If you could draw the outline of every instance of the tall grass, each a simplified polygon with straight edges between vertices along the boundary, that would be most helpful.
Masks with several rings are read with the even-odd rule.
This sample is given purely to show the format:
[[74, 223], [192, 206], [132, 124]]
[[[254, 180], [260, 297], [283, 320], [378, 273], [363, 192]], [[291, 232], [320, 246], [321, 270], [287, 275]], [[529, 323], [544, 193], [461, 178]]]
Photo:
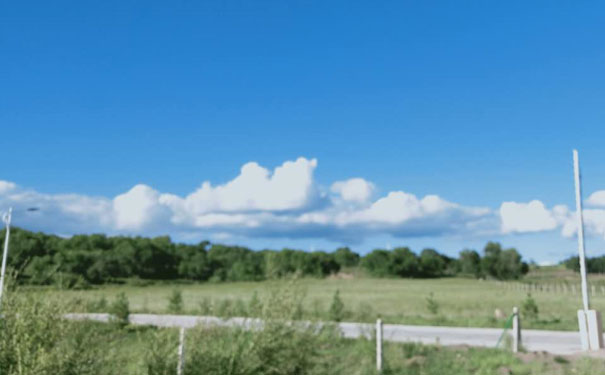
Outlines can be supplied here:
[[61, 317], [70, 307], [27, 294], [20, 296], [13, 292], [7, 292], [2, 302], [2, 318], [0, 318], [0, 375], [65, 375], [110, 374], [114, 373], [109, 367], [110, 360], [108, 355], [100, 351], [98, 344], [101, 333], [93, 324], [86, 322], [70, 322]]
[[[322, 351], [332, 343], [340, 339], [333, 327], [298, 321], [300, 317], [300, 306], [304, 293], [295, 282], [288, 282], [286, 286], [275, 289], [261, 300], [256, 297], [253, 304], [260, 313], [262, 325], [257, 320], [251, 321], [253, 329], [203, 326], [188, 330], [187, 335], [185, 370], [186, 375], [206, 374], [245, 375], [259, 374], [276, 375], [317, 374], [323, 363]], [[157, 332], [158, 337], [149, 345], [146, 358], [148, 375], [166, 375], [175, 373], [177, 360], [176, 356], [177, 336], [175, 331]]]

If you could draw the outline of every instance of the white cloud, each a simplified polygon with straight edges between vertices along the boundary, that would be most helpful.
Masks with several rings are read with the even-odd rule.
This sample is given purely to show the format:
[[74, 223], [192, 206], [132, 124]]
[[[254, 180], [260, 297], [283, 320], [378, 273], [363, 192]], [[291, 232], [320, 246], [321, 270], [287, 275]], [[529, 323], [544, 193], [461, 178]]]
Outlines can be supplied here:
[[[226, 183], [214, 185], [207, 181], [198, 189], [184, 196], [158, 191], [142, 183], [113, 198], [87, 196], [78, 194], [45, 194], [23, 188], [11, 182], [0, 180], [0, 208], [12, 206], [18, 211], [33, 206], [42, 208], [38, 213], [15, 215], [15, 223], [30, 229], [65, 234], [99, 232], [150, 235], [166, 233], [177, 233], [182, 237], [196, 234], [208, 238], [219, 236], [317, 238], [355, 241], [370, 236], [384, 234], [401, 237], [459, 235], [468, 237], [548, 231], [560, 228], [563, 236], [574, 236], [576, 231], [575, 214], [564, 204], [548, 209], [539, 199], [528, 202], [503, 202], [496, 211], [486, 207], [468, 206], [449, 201], [437, 195], [418, 196], [404, 191], [393, 191], [375, 199], [375, 185], [360, 177], [334, 182], [326, 189], [315, 180], [314, 174], [318, 162], [314, 159], [298, 158], [294, 161], [288, 161], [271, 170], [252, 162], [243, 165], [239, 174]], [[594, 208], [585, 209], [586, 234], [605, 237], [605, 207], [605, 191], [596, 191], [587, 200]]]
[[164, 206], [160, 203], [160, 195], [157, 191], [146, 185], [142, 184], [138, 184], [126, 193], [116, 196], [113, 200], [114, 225], [117, 230], [141, 230], [152, 225], [165, 216], [169, 214]]
[[591, 194], [586, 201], [587, 205], [601, 207], [605, 207], [605, 190], [600, 190]]
[[500, 215], [502, 223], [502, 233], [521, 233], [546, 231], [555, 229], [558, 225], [557, 221], [554, 216], [544, 205], [540, 200], [534, 200], [528, 203], [503, 202], [500, 207]]
[[204, 182], [199, 189], [186, 197], [184, 204], [187, 210], [196, 214], [203, 214], [213, 212], [277, 211], [300, 210], [311, 204], [316, 197], [316, 193], [313, 180], [313, 173], [317, 165], [316, 159], [298, 158], [295, 162], [287, 161], [272, 172], [254, 162], [245, 164], [236, 178], [226, 184], [213, 187], [209, 181]]
[[0, 194], [4, 194], [16, 188], [16, 184], [13, 183], [8, 181], [0, 180]]
[[[583, 209], [583, 215], [584, 229], [585, 235], [592, 236], [597, 236], [605, 238], [605, 209]], [[576, 235], [577, 231], [577, 214], [568, 210], [567, 215], [563, 218], [562, 231], [562, 235], [566, 237], [572, 237]]]
[[357, 213], [356, 218], [361, 221], [383, 222], [390, 223], [400, 223], [411, 219], [420, 217], [453, 207], [450, 203], [436, 196], [427, 196], [420, 200], [414, 195], [406, 193], [402, 191], [395, 192], [391, 192], [385, 197], [379, 199], [375, 202], [367, 209]]
[[353, 178], [343, 181], [338, 181], [332, 184], [331, 189], [332, 192], [337, 194], [345, 201], [359, 203], [366, 203], [370, 199], [374, 189], [374, 185], [362, 178]]

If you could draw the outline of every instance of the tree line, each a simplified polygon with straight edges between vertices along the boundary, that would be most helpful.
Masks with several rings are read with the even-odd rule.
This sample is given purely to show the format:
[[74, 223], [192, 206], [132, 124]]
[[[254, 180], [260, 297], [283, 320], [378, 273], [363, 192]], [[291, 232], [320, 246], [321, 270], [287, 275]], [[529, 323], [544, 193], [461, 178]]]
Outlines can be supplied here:
[[[605, 273], [605, 255], [603, 256], [593, 257], [589, 257], [585, 258], [586, 272], [591, 273]], [[578, 272], [580, 272], [580, 265], [578, 256], [572, 256], [561, 263], [568, 269]]]
[[[8, 265], [15, 271], [20, 282], [39, 285], [59, 284], [65, 287], [121, 281], [127, 279], [218, 281], [256, 281], [281, 277], [291, 274], [315, 277], [325, 277], [343, 270], [361, 269], [375, 277], [427, 278], [460, 275], [464, 275], [478, 278], [519, 279], [529, 268], [515, 248], [503, 249], [499, 243], [489, 242], [481, 254], [473, 250], [463, 250], [457, 258], [448, 257], [433, 249], [424, 249], [418, 254], [406, 247], [399, 247], [392, 250], [376, 249], [363, 256], [346, 247], [339, 248], [332, 252], [318, 251], [310, 252], [292, 249], [254, 251], [246, 247], [216, 244], [205, 241], [195, 244], [174, 243], [168, 236], [150, 237], [107, 236], [102, 234], [78, 235], [67, 238], [15, 228], [11, 230], [11, 239]], [[0, 237], [3, 242], [4, 234], [3, 230]]]

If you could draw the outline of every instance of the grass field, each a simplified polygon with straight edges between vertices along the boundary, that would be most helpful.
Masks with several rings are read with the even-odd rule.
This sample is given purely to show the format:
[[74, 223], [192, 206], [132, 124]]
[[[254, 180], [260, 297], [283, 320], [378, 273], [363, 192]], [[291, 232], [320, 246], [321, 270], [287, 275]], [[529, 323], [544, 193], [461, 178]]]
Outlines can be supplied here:
[[[373, 320], [380, 311], [387, 322], [463, 325], [502, 325], [503, 321], [493, 318], [493, 308], [508, 310], [525, 298], [524, 293], [511, 284], [456, 278], [424, 280], [394, 279], [375, 279], [359, 277], [351, 279], [338, 278], [286, 280], [256, 283], [152, 284], [146, 286], [108, 285], [86, 291], [70, 291], [42, 288], [11, 289], [7, 312], [6, 319], [12, 336], [5, 336], [0, 330], [0, 346], [6, 349], [12, 348], [20, 362], [31, 368], [53, 362], [33, 359], [42, 355], [37, 343], [44, 340], [48, 352], [65, 357], [61, 372], [38, 372], [42, 374], [72, 374], [71, 365], [88, 366], [88, 374], [175, 375], [178, 334], [176, 329], [124, 326], [91, 322], [68, 322], [59, 318], [65, 312], [93, 306], [101, 310], [120, 292], [128, 296], [133, 311], [166, 313], [173, 290], [180, 290], [183, 298], [183, 313], [199, 314], [208, 311], [208, 306], [225, 315], [249, 314], [255, 292], [261, 307], [260, 318], [269, 323], [262, 331], [245, 331], [236, 329], [201, 326], [188, 330], [185, 360], [186, 375], [259, 374], [286, 375], [296, 373], [323, 374], [375, 374], [375, 342], [370, 339], [345, 340], [329, 325], [321, 331], [305, 324], [297, 326], [288, 324], [299, 312], [299, 301], [304, 315], [325, 320], [335, 291], [339, 290], [350, 320]], [[384, 349], [385, 374], [419, 375], [510, 374], [572, 374], [585, 375], [605, 372], [605, 361], [581, 356], [555, 356], [544, 353], [512, 353], [506, 349], [455, 347], [386, 342]], [[539, 319], [524, 324], [575, 328], [575, 307], [564, 305], [579, 304], [579, 296], [537, 292], [535, 298], [541, 311]], [[92, 371], [87, 362], [77, 361], [79, 356], [94, 359], [95, 367]], [[426, 298], [431, 294], [438, 308], [430, 311]], [[555, 313], [546, 313], [545, 309], [560, 309]], [[18, 366], [6, 374], [18, 374]], [[55, 314], [54, 320], [47, 317], [47, 313]]]
[[[460, 278], [422, 279], [377, 279], [361, 277], [351, 278], [333, 278], [324, 279], [302, 279], [297, 282], [307, 295], [302, 301], [303, 316], [308, 318], [329, 319], [328, 311], [334, 293], [338, 290], [345, 306], [345, 321], [374, 321], [379, 315], [388, 323], [488, 327], [501, 327], [514, 306], [521, 307], [527, 296], [527, 291], [514, 289], [511, 284]], [[119, 292], [127, 294], [132, 312], [168, 313], [168, 298], [176, 289], [182, 293], [184, 309], [179, 313], [192, 314], [210, 314], [226, 316], [248, 315], [247, 307], [254, 293], [261, 296], [283, 281], [182, 284], [158, 283], [146, 286], [118, 285], [107, 285], [84, 291], [59, 290], [43, 288], [44, 294], [64, 299], [81, 299], [84, 306], [105, 297], [110, 302]], [[537, 303], [539, 310], [538, 319], [524, 319], [523, 328], [577, 330], [576, 311], [581, 305], [580, 294], [533, 291], [532, 296]], [[528, 274], [527, 280], [533, 282], [550, 283], [563, 281], [572, 282], [579, 277], [568, 271], [554, 268]], [[592, 306], [601, 311], [605, 311], [605, 296], [598, 294], [592, 298]], [[438, 310], [429, 311], [427, 299], [432, 294]], [[497, 308], [503, 313], [499, 318], [495, 312]]]

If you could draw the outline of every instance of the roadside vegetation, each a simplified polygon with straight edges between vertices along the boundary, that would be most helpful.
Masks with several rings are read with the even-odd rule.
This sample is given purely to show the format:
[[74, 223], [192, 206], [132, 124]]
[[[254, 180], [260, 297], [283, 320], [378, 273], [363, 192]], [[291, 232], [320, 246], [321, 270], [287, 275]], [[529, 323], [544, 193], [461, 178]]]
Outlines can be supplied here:
[[[178, 333], [176, 329], [146, 327], [65, 320], [60, 317], [73, 306], [40, 296], [33, 296], [17, 288], [6, 295], [0, 330], [0, 373], [10, 375], [34, 374], [41, 375], [109, 374], [116, 375], [176, 375]], [[257, 307], [265, 324], [263, 329], [247, 330], [209, 326], [200, 326], [187, 330], [186, 337], [184, 374], [237, 375], [275, 375], [306, 374], [316, 375], [375, 374], [375, 345], [372, 338], [352, 340], [341, 338], [334, 326], [290, 323], [299, 316], [300, 306], [307, 297], [299, 282], [288, 281], [271, 287], [267, 294], [257, 298]], [[452, 348], [411, 343], [384, 343], [384, 374], [418, 375], [465, 374], [568, 374], [587, 375], [605, 371], [603, 361], [581, 357], [565, 357], [542, 354], [522, 353], [515, 355], [504, 349], [456, 347]], [[114, 303], [124, 305], [130, 303], [121, 296]]]

